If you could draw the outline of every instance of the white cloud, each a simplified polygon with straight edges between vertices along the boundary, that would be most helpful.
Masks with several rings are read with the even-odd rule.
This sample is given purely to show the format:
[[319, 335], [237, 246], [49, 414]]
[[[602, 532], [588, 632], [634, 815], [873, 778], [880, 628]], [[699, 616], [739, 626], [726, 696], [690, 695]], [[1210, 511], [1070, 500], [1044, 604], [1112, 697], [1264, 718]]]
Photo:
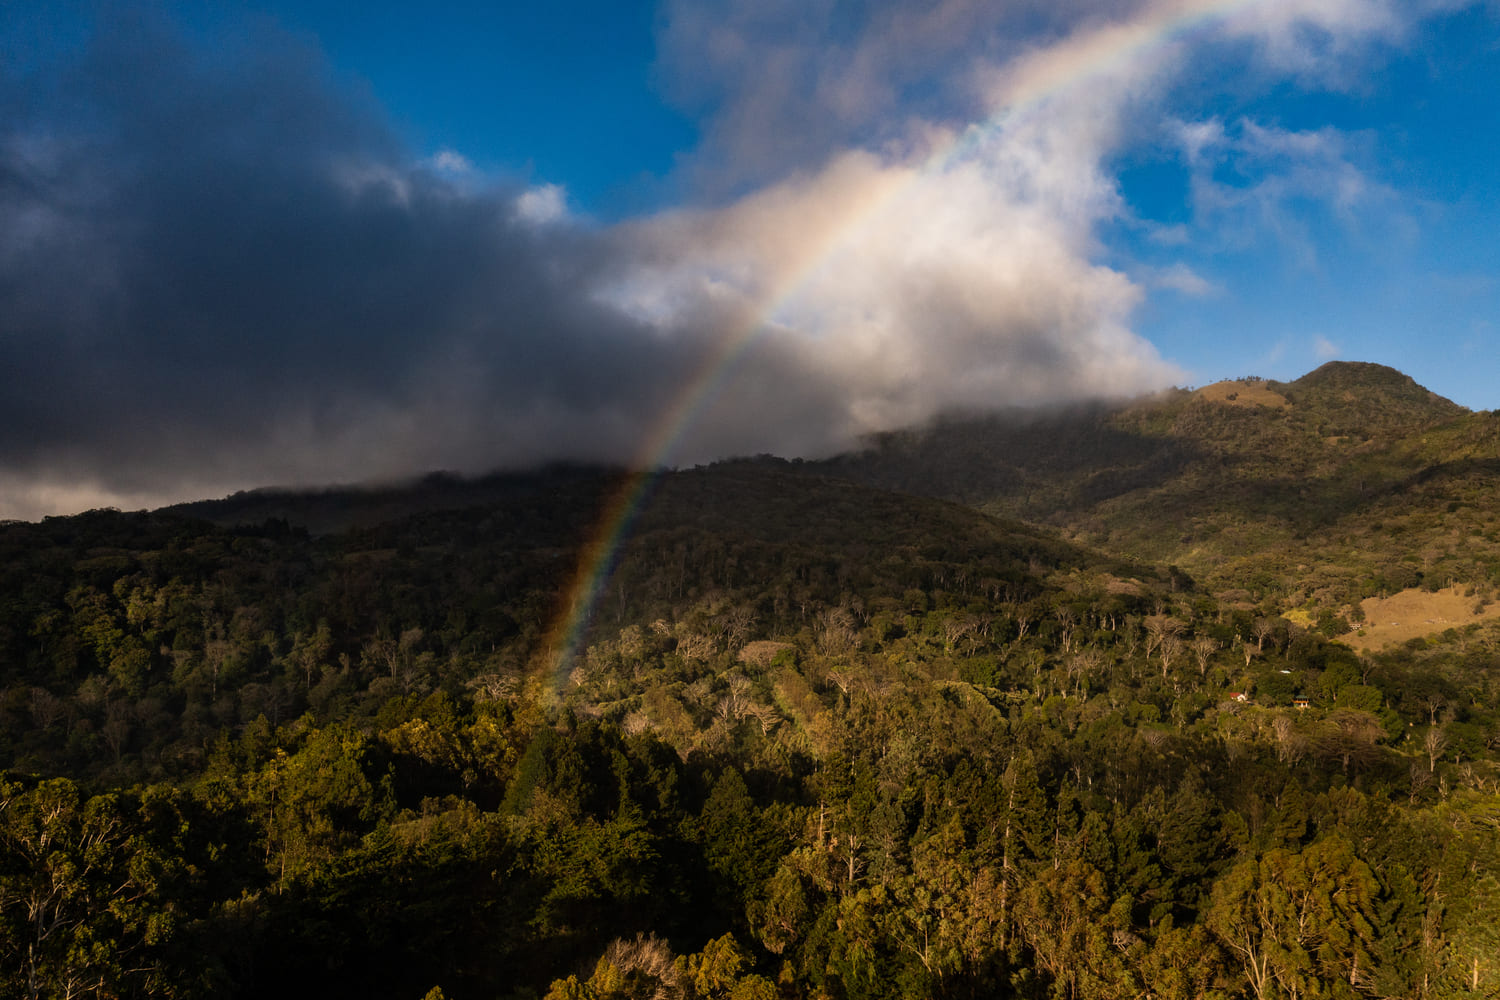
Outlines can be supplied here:
[[[1401, 38], [1408, 21], [1395, 4], [1344, 0], [1225, 5], [1211, 0], [1018, 5], [980, 13], [971, 3], [893, 4], [885, 17], [854, 7], [842, 32], [816, 6], [777, 4], [672, 5], [666, 42], [668, 64], [705, 71], [714, 108], [702, 161], [732, 178], [757, 177], [753, 191], [717, 209], [667, 214], [629, 227], [647, 262], [616, 281], [610, 294], [653, 324], [711, 316], [703, 325], [730, 337], [765, 319], [769, 324], [740, 366], [753, 371], [755, 352], [779, 352], [827, 379], [839, 415], [826, 429], [829, 439], [924, 418], [943, 408], [1130, 392], [1182, 378], [1131, 326], [1131, 315], [1150, 287], [1201, 297], [1220, 291], [1183, 261], [1142, 271], [1142, 286], [1101, 263], [1100, 228], [1125, 213], [1108, 160], [1132, 142], [1140, 120], [1161, 114], [1166, 84], [1204, 45], [1250, 42], [1268, 72], [1309, 77], [1321, 52], [1349, 56]], [[1205, 227], [1224, 232], [1212, 242], [1251, 243], [1269, 234], [1314, 264], [1317, 242], [1302, 222], [1309, 202], [1352, 226], [1389, 195], [1357, 165], [1357, 138], [1332, 130], [1290, 130], [1247, 119], [1179, 121], [1174, 131], [1192, 174], [1195, 225], [1156, 227], [1147, 237], [1162, 247], [1203, 240]], [[931, 91], [927, 118], [912, 117], [909, 87], [925, 84]], [[763, 176], [789, 161], [793, 173], [768, 180]], [[1029, 19], [1031, 31], [1004, 32]]]
[[1349, 232], [1401, 230], [1404, 225], [1395, 192], [1369, 176], [1357, 161], [1364, 160], [1363, 137], [1332, 128], [1289, 130], [1242, 118], [1229, 127], [1217, 120], [1175, 123], [1172, 130], [1191, 175], [1191, 200], [1197, 239], [1211, 246], [1245, 248], [1270, 236], [1306, 268], [1318, 265], [1318, 241], [1312, 231], [1315, 222], [1328, 218]]
[[1222, 293], [1222, 288], [1204, 278], [1184, 263], [1178, 262], [1166, 268], [1153, 271], [1147, 275], [1147, 279], [1152, 286], [1172, 290], [1189, 297], [1204, 298]]
[[[1098, 110], [1087, 111], [1092, 127], [1080, 128], [1063, 102], [958, 134], [932, 129], [925, 155], [893, 161], [866, 151], [835, 156], [822, 169], [768, 186], [721, 209], [672, 213], [631, 227], [643, 265], [618, 286], [645, 318], [676, 310], [683, 316], [713, 317], [706, 325], [732, 338], [762, 324], [766, 328], [740, 368], [753, 373], [759, 355], [796, 358], [796, 368], [820, 374], [834, 411], [823, 427], [796, 431], [797, 445], [816, 450], [846, 444], [857, 434], [919, 421], [948, 408], [979, 408], [1144, 391], [1180, 380], [1183, 374], [1130, 329], [1130, 316], [1143, 294], [1125, 275], [1092, 261], [1094, 227], [1119, 210], [1118, 195], [1098, 165], [1111, 124]], [[712, 418], [698, 436], [712, 436]]]
[[[684, 109], [704, 118], [704, 143], [687, 158], [694, 177], [716, 192], [756, 185], [816, 166], [849, 149], [885, 150], [902, 147], [933, 124], [956, 128], [984, 116], [989, 71], [1100, 16], [1098, 0], [883, 0], [837, 4], [800, 0], [665, 0], [659, 23], [660, 76], [669, 92]], [[1142, 0], [1121, 0], [1105, 9], [1112, 19], [1128, 21]]]
[[1146, 220], [1144, 224], [1146, 237], [1152, 244], [1163, 247], [1183, 247], [1192, 243], [1192, 236], [1190, 227], [1181, 223], [1163, 225]]
[[1211, 166], [1220, 156], [1219, 152], [1227, 143], [1223, 122], [1216, 118], [1193, 122], [1174, 122], [1170, 131], [1175, 134], [1185, 160], [1192, 168], [1202, 168], [1206, 163]]
[[1421, 0], [1261, 0], [1233, 5], [1225, 20], [1225, 34], [1254, 39], [1259, 56], [1270, 70], [1279, 74], [1291, 74], [1306, 83], [1345, 88], [1358, 87], [1374, 46], [1399, 44], [1416, 20], [1445, 4]]
[[431, 165], [440, 172], [453, 175], [462, 175], [472, 172], [473, 164], [469, 159], [457, 151], [444, 147], [431, 157]]
[[1341, 349], [1325, 336], [1319, 335], [1314, 338], [1313, 345], [1313, 354], [1321, 361], [1332, 360], [1340, 356]]
[[568, 214], [565, 188], [555, 184], [545, 184], [527, 189], [516, 199], [515, 206], [517, 216], [524, 221], [536, 225], [546, 225], [555, 223], [566, 218]]

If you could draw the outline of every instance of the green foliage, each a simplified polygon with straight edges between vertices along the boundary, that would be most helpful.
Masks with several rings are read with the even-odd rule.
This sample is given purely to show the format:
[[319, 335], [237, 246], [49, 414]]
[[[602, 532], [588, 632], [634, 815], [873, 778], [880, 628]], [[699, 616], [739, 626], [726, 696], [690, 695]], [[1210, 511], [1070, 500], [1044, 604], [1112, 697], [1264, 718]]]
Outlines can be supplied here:
[[105, 995], [149, 989], [159, 995], [177, 995], [179, 988], [164, 966], [179, 925], [180, 907], [172, 897], [180, 861], [147, 840], [128, 804], [111, 795], [85, 797], [71, 781], [56, 779], [30, 786], [0, 781], [0, 957], [0, 981], [10, 996], [67, 996], [90, 992]]
[[1381, 888], [1372, 870], [1355, 856], [1349, 843], [1335, 834], [1317, 841], [1302, 851], [1273, 850], [1260, 857], [1242, 860], [1216, 884], [1207, 917], [1209, 926], [1224, 948], [1235, 956], [1249, 989], [1258, 997], [1280, 994], [1357, 998], [1372, 985], [1376, 967], [1372, 954], [1387, 931], [1377, 904]]
[[[12, 765], [0, 792], [0, 990], [7, 995], [519, 997], [1025, 997], [1462, 996], [1494, 990], [1500, 840], [1494, 806], [1500, 628], [1457, 629], [1388, 653], [1358, 654], [1337, 641], [1343, 598], [1409, 568], [1425, 582], [1453, 558], [1420, 550], [1450, 523], [1495, 530], [1474, 469], [1453, 467], [1353, 504], [1355, 472], [1373, 482], [1462, 445], [1478, 456], [1489, 441], [1461, 415], [1378, 372], [1333, 369], [1279, 390], [1292, 406], [1274, 416], [1178, 393], [1126, 408], [989, 426], [959, 494], [980, 503], [998, 483], [1013, 506], [1114, 548], [1100, 556], [1035, 526], [816, 477], [813, 466], [751, 460], [660, 477], [579, 634], [576, 655], [559, 654], [560, 616], [600, 508], [631, 479], [582, 469], [352, 498], [243, 497], [212, 510], [270, 510], [336, 530], [315, 537], [284, 522], [219, 528], [175, 514], [98, 514], [0, 528], [0, 744]], [[1319, 562], [1357, 536], [1363, 562]], [[1181, 570], [1127, 562], [1125, 553], [1154, 553]], [[1380, 527], [1343, 518], [1381, 504]], [[910, 446], [892, 438], [869, 461]]]

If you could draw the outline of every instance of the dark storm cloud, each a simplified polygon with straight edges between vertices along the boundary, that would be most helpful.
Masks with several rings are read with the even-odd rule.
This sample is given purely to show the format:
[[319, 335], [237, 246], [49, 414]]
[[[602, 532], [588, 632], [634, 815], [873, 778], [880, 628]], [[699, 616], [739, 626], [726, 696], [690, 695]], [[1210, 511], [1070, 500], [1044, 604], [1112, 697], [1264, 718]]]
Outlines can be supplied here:
[[609, 262], [604, 239], [582, 228], [527, 216], [520, 187], [480, 187], [407, 160], [373, 108], [330, 80], [317, 53], [265, 27], [230, 49], [196, 52], [160, 23], [120, 17], [102, 27], [79, 61], [3, 81], [8, 118], [0, 137], [0, 365], [7, 377], [0, 413], [0, 463], [15, 477], [90, 473], [106, 491], [170, 491], [173, 481], [203, 485], [386, 475], [443, 465], [474, 468], [558, 456], [624, 459], [655, 408], [695, 358], [692, 345], [672, 345], [587, 295]]
[[[952, 157], [960, 132], [938, 121], [912, 131], [928, 154], [858, 148], [866, 126], [931, 83], [945, 108], [971, 100], [988, 42], [970, 42], [989, 5], [950, 0], [930, 10], [904, 3], [833, 34], [831, 66], [808, 101], [809, 128], [791, 128], [798, 95], [759, 89], [750, 68], [789, 59], [810, 73], [817, 47], [731, 17], [698, 48], [697, 66], [731, 94], [694, 169], [723, 169], [723, 188], [744, 194], [599, 227], [568, 213], [560, 189], [480, 176], [455, 152], [415, 161], [360, 86], [334, 78], [318, 50], [267, 25], [243, 27], [236, 39], [193, 37], [158, 19], [117, 13], [85, 45], [11, 63], [0, 89], [0, 427], [0, 516], [34, 516], [106, 503], [134, 507], [260, 485], [383, 479], [441, 468], [472, 472], [557, 459], [698, 461], [752, 450], [811, 456], [851, 444], [859, 434], [925, 420], [938, 412], [1142, 391], [1178, 375], [1128, 325], [1141, 289], [1094, 258], [1096, 226], [1117, 211], [1113, 186], [1099, 166], [1114, 147], [1123, 88], [1100, 82], [1098, 94], [990, 128]], [[694, 32], [714, 25], [682, 22], [668, 43], [681, 73]], [[1022, 59], [1004, 85], [1022, 93], [1050, 64]], [[776, 140], [788, 134], [822, 135], [820, 150], [797, 154]], [[748, 168], [711, 167], [738, 147]], [[927, 73], [956, 65], [961, 83]]]

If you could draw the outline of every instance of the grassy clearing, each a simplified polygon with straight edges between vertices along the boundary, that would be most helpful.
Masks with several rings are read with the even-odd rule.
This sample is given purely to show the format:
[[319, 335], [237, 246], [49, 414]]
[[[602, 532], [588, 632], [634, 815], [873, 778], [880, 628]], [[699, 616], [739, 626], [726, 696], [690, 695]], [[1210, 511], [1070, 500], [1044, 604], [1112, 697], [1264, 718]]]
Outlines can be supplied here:
[[1489, 603], [1476, 613], [1481, 600], [1472, 594], [1466, 595], [1461, 587], [1451, 587], [1435, 592], [1408, 588], [1388, 598], [1369, 598], [1360, 603], [1367, 619], [1356, 631], [1340, 638], [1350, 646], [1361, 651], [1386, 648], [1420, 637], [1440, 633], [1450, 628], [1459, 628], [1483, 620], [1500, 618], [1500, 604]]
[[1267, 383], [1261, 380], [1241, 379], [1221, 381], [1202, 387], [1194, 394], [1205, 401], [1225, 403], [1241, 406], [1262, 406], [1270, 408], [1284, 408], [1290, 405], [1286, 397], [1268, 387]]

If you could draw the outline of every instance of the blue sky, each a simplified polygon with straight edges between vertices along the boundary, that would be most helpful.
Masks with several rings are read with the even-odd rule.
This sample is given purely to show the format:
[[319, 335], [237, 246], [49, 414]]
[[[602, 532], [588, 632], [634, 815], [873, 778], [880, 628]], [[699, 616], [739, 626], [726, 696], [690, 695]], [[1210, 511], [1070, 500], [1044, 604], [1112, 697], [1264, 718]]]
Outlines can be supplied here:
[[546, 4], [360, 4], [327, 0], [240, 5], [236, 10], [223, 4], [195, 5], [192, 18], [202, 26], [219, 26], [254, 15], [267, 16], [316, 45], [351, 86], [367, 86], [411, 149], [431, 155], [443, 149], [459, 150], [478, 167], [565, 185], [574, 199], [592, 211], [618, 216], [657, 203], [662, 179], [671, 172], [676, 156], [693, 146], [696, 134], [691, 118], [667, 104], [653, 82], [655, 9], [649, 4], [564, 0]]
[[0, 6], [0, 358], [13, 375], [0, 411], [0, 516], [30, 516], [107, 503], [130, 507], [260, 485], [394, 477], [441, 467], [471, 472], [556, 458], [685, 462], [750, 451], [816, 455], [947, 410], [1120, 395], [1247, 374], [1291, 380], [1331, 358], [1385, 362], [1471, 409], [1496, 408], [1500, 258], [1500, 8], [1457, 0], [888, 0], [879, 3], [716, 0], [530, 5], [163, 1], [155, 4], [15, 3]]
[[[1369, 70], [1341, 86], [1299, 86], [1296, 80], [1282, 81], [1257, 93], [1216, 95], [1193, 111], [1231, 119], [1247, 118], [1300, 132], [1322, 132], [1341, 138], [1346, 159], [1373, 191], [1345, 215], [1314, 198], [1288, 206], [1293, 236], [1265, 224], [1236, 246], [1212, 248], [1210, 238], [1154, 254], [1125, 235], [1115, 246], [1161, 263], [1184, 261], [1221, 291], [1192, 301], [1164, 296], [1140, 315], [1139, 330], [1201, 380], [1250, 371], [1288, 379], [1327, 356], [1387, 363], [1472, 409], [1500, 406], [1500, 384], [1493, 376], [1499, 343], [1494, 325], [1500, 314], [1500, 174], [1495, 169], [1500, 147], [1495, 128], [1500, 61], [1494, 12], [1476, 7], [1424, 21], [1402, 47], [1376, 52]], [[1147, 213], [1190, 222], [1193, 212], [1180, 159], [1152, 162], [1149, 146], [1141, 156], [1161, 173], [1136, 186], [1130, 169], [1121, 173], [1124, 196]], [[1220, 181], [1243, 189], [1265, 176], [1254, 169], [1242, 173], [1222, 164]]]

